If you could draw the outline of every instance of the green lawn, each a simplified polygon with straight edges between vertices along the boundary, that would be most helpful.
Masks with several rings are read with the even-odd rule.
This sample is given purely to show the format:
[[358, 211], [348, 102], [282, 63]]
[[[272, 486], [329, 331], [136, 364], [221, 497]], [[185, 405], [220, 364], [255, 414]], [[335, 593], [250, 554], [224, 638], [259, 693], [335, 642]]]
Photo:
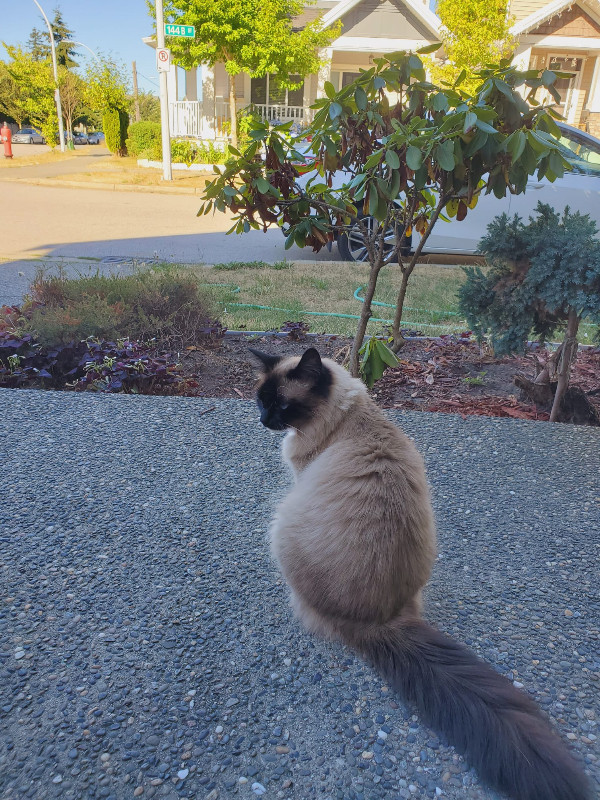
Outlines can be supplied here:
[[[252, 262], [248, 264], [227, 264], [213, 269], [197, 268], [204, 282], [214, 286], [214, 298], [223, 309], [222, 322], [230, 329], [262, 330], [277, 329], [286, 321], [307, 321], [311, 331], [353, 335], [357, 319], [333, 316], [333, 314], [360, 315], [361, 303], [353, 296], [356, 290], [368, 282], [368, 266], [337, 262], [314, 264], [280, 262], [274, 265]], [[457, 315], [457, 290], [465, 278], [461, 268], [418, 265], [410, 280], [403, 325], [412, 329], [418, 328], [428, 335], [462, 331], [468, 328], [466, 321]], [[400, 283], [399, 267], [386, 267], [380, 275], [376, 297], [377, 301], [394, 304]], [[374, 313], [379, 319], [389, 320], [393, 315], [393, 308], [375, 306]], [[381, 329], [382, 322], [371, 321], [367, 332], [373, 333]], [[245, 307], [235, 304], [267, 306], [283, 311]]]

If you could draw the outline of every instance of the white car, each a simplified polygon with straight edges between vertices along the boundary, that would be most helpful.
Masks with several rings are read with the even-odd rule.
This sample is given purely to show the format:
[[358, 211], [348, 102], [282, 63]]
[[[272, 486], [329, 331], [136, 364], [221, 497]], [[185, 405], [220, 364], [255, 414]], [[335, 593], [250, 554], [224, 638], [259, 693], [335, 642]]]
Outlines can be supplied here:
[[[493, 193], [481, 196], [475, 208], [470, 210], [463, 221], [437, 221], [428, 239], [423, 253], [460, 254], [476, 254], [479, 242], [493, 218], [505, 212], [511, 216], [517, 213], [525, 222], [532, 215], [539, 201], [548, 204], [561, 213], [567, 204], [572, 212], [588, 213], [600, 230], [600, 140], [586, 133], [562, 123], [558, 123], [562, 135], [560, 141], [564, 148], [564, 154], [573, 164], [572, 170], [567, 172], [552, 184], [547, 178], [537, 179], [534, 174], [529, 179], [525, 193], [498, 199]], [[338, 250], [343, 260], [356, 261], [367, 261], [368, 256], [360, 228], [356, 223], [348, 232], [337, 237]], [[374, 217], [361, 217], [371, 227], [378, 224]], [[389, 250], [394, 246], [394, 234], [391, 229], [388, 239]], [[407, 249], [416, 245], [417, 235], [413, 235], [412, 242], [407, 242]]]
[[19, 129], [12, 137], [12, 142], [19, 144], [43, 144], [45, 140], [41, 133], [34, 128], [29, 127]]

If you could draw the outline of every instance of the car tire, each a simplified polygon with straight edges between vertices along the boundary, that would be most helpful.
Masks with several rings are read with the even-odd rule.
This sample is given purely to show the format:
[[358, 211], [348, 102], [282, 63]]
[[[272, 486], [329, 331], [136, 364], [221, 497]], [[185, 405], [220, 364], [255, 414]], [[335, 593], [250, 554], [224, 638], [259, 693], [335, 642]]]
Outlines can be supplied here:
[[[359, 219], [367, 224], [369, 231], [372, 231], [374, 226], [379, 224], [373, 216], [360, 214], [355, 222], [351, 227], [348, 233], [344, 233], [339, 236], [337, 242], [339, 252], [343, 261], [364, 262], [368, 261], [368, 254], [362, 238], [362, 235], [358, 223]], [[401, 248], [402, 255], [409, 255], [411, 251], [412, 236], [405, 236]], [[387, 252], [391, 252], [394, 246], [393, 238], [394, 236], [392, 228], [386, 236], [386, 245], [384, 245]]]
[[29, 141], [27, 142], [31, 145], [34, 144], [34, 140], [33, 137], [29, 137]]

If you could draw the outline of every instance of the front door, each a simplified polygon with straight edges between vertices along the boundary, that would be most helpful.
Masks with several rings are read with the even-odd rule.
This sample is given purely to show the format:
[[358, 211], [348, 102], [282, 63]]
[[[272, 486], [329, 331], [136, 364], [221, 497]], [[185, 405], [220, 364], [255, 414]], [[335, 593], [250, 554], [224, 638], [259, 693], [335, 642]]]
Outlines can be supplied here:
[[581, 58], [557, 56], [549, 56], [547, 69], [568, 74], [568, 77], [558, 78], [555, 84], [560, 96], [560, 101], [556, 103], [554, 107], [564, 118], [567, 123], [576, 124], [577, 101], [578, 99], [584, 60]]

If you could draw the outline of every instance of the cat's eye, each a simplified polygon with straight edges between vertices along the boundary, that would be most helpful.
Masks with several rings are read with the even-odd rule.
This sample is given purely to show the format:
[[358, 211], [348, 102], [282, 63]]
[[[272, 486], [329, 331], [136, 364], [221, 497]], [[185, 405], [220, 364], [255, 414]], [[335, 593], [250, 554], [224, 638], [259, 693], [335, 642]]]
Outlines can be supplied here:
[[280, 401], [279, 404], [279, 406], [280, 410], [284, 411], [285, 410], [289, 407], [289, 403], [284, 401]]

